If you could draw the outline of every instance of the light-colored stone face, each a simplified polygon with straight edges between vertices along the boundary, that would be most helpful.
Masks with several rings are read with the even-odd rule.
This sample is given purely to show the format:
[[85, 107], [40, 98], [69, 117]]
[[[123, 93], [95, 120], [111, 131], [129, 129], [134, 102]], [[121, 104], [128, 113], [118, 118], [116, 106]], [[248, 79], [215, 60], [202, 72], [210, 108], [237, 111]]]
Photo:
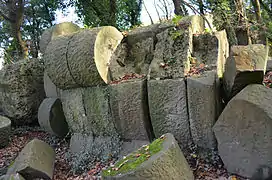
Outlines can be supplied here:
[[234, 46], [231, 48], [232, 52], [236, 65], [236, 69], [239, 71], [253, 71], [258, 70], [265, 71], [268, 57], [268, 50], [266, 46], [259, 44], [253, 44], [255, 45], [241, 46]]
[[7, 126], [11, 124], [11, 122], [8, 118], [1, 116], [0, 117], [0, 128]]

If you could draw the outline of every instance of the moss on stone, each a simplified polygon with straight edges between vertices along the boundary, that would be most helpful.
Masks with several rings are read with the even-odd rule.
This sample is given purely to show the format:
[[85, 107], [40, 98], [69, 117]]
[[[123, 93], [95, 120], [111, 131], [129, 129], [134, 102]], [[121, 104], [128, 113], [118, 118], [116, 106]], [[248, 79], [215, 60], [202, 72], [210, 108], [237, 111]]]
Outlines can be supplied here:
[[166, 138], [162, 137], [161, 137], [152, 142], [150, 145], [144, 146], [125, 157], [121, 160], [117, 162], [114, 166], [102, 171], [103, 176], [115, 176], [119, 174], [123, 174], [128, 172], [139, 167], [142, 163], [146, 161], [152, 156], [162, 150], [164, 139]]

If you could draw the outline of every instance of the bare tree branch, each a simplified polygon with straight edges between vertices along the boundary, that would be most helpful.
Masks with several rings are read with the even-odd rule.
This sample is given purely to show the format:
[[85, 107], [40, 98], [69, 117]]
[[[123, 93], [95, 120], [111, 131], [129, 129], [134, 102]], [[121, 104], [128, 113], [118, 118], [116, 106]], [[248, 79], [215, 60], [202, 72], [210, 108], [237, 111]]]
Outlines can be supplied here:
[[143, 0], [143, 4], [146, 11], [151, 21], [151, 24], [154, 24], [153, 20], [146, 6], [144, 1]]

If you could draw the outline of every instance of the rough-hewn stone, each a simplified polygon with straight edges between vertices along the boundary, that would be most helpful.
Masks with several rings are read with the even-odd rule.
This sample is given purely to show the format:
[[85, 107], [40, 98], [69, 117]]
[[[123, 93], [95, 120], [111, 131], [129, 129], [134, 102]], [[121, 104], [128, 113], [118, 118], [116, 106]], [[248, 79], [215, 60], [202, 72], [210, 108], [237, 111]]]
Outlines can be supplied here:
[[45, 71], [44, 76], [44, 88], [46, 96], [46, 97], [53, 98], [58, 98], [59, 96], [59, 91], [60, 91], [56, 86], [51, 80]]
[[267, 61], [266, 71], [272, 71], [272, 59], [270, 60]]
[[128, 153], [129, 154], [138, 149], [144, 145], [148, 145], [150, 143], [149, 141], [135, 140], [130, 140], [132, 141], [127, 141], [123, 142], [120, 154], [121, 159], [124, 155], [125, 157]]
[[7, 175], [13, 174], [18, 172], [21, 175], [26, 179], [30, 179], [41, 178], [46, 180], [50, 180], [53, 178], [53, 174], [55, 157], [55, 151], [46, 143], [42, 141], [37, 139], [34, 139], [28, 143], [19, 154], [13, 163], [8, 170]]
[[177, 180], [193, 180], [194, 176], [186, 160], [175, 139], [172, 134], [165, 134], [166, 138], [163, 143], [163, 147], [161, 151], [151, 156], [148, 160], [144, 162], [133, 170], [126, 173], [113, 176], [102, 176], [106, 180], [116, 179], [121, 180], [149, 180], [153, 179], [162, 180], [168, 179]]
[[110, 85], [110, 105], [113, 119], [116, 125], [119, 134], [120, 132], [121, 138], [129, 140], [149, 140], [151, 137], [151, 125], [148, 113], [147, 91], [147, 87], [146, 80], [139, 80], [137, 81], [130, 81], [118, 84], [114, 84]]
[[21, 175], [17, 173], [17, 174], [8, 175], [4, 175], [0, 177], [0, 180], [25, 180]]
[[193, 55], [197, 60], [198, 63], [203, 63], [207, 65], [216, 65], [217, 67], [217, 73], [219, 77], [222, 77], [224, 71], [224, 67], [226, 60], [229, 56], [229, 45], [225, 29], [224, 31], [215, 32], [214, 35], [209, 33], [203, 34], [194, 35], [193, 38]]
[[113, 55], [110, 62], [110, 67], [111, 75], [113, 80], [117, 80], [127, 74], [134, 73], [147, 75], [149, 67], [154, 55], [154, 48], [156, 44], [156, 35], [164, 30], [174, 26], [173, 24], [156, 24], [148, 26], [137, 28], [131, 30], [119, 45]]
[[224, 110], [213, 128], [218, 144], [219, 153], [228, 171], [246, 177], [251, 177], [257, 168], [262, 165], [266, 165], [272, 167], [272, 127], [272, 89], [267, 88], [262, 85], [249, 85], [233, 98], [228, 104]]
[[116, 130], [114, 122], [111, 117], [109, 102], [109, 96], [108, 87], [96, 87], [80, 88], [65, 90], [61, 91], [61, 98], [63, 109], [68, 125], [72, 132], [76, 133], [93, 134], [96, 136], [102, 135], [103, 136], [111, 136], [116, 135]]
[[9, 140], [11, 133], [11, 123], [10, 119], [9, 119], [5, 117], [0, 115], [0, 148], [3, 147], [7, 146], [9, 144]]
[[38, 111], [38, 119], [40, 126], [46, 130], [48, 132], [52, 134], [60, 137], [64, 137], [68, 132], [69, 131], [67, 122], [66, 121], [63, 111], [62, 106], [60, 99], [54, 98], [46, 98], [41, 104]]
[[6, 66], [0, 70], [0, 104], [4, 115], [10, 118], [15, 125], [23, 124], [25, 125], [30, 123], [37, 122], [37, 114], [38, 108], [45, 96], [43, 85], [44, 68], [40, 60], [36, 59], [31, 59], [27, 60], [22, 60], [18, 62]]
[[[241, 86], [241, 88], [236, 88], [236, 84], [234, 82], [237, 75], [238, 74], [242, 72], [252, 72], [261, 71], [264, 73], [265, 69], [266, 71], [266, 67], [268, 56], [268, 48], [261, 44], [252, 44], [254, 45], [240, 46], [234, 46], [231, 48], [231, 52], [230, 56], [227, 60], [226, 62], [225, 71], [223, 77], [224, 88], [226, 93], [226, 95], [229, 99], [236, 95], [235, 93], [236, 93], [243, 89], [244, 87], [245, 86]], [[259, 78], [259, 73], [257, 72], [255, 77]], [[234, 94], [232, 92], [234, 87], [236, 89]], [[255, 79], [253, 74], [250, 78], [251, 79]], [[250, 84], [249, 78], [247, 79], [246, 76], [244, 80], [245, 80], [249, 81]], [[238, 85], [243, 82], [239, 80]], [[259, 83], [262, 83], [262, 80], [260, 78]]]
[[174, 80], [168, 79], [170, 80], [152, 80], [148, 81], [148, 98], [150, 113], [151, 121], [153, 128], [155, 136], [159, 137], [163, 134], [170, 132], [174, 135], [177, 140], [181, 145], [181, 146], [186, 147], [191, 140], [190, 133], [189, 121], [187, 109], [186, 91], [186, 87], [184, 79], [180, 79]]
[[72, 135], [70, 142], [71, 162], [73, 170], [77, 172], [83, 172], [89, 169], [89, 164], [91, 164], [97, 162], [97, 161], [102, 162], [108, 162], [109, 159], [113, 158], [117, 158], [118, 155], [120, 151], [120, 147], [122, 146], [120, 139], [116, 136], [108, 137], [110, 136], [97, 136], [95, 137], [91, 135], [84, 134], [78, 133], [76, 133]]
[[211, 72], [206, 72], [200, 76], [192, 77], [187, 78], [188, 105], [189, 113], [190, 125], [192, 138], [195, 144], [203, 148], [207, 148], [211, 149], [216, 147], [216, 143], [214, 135], [212, 128], [215, 123], [217, 119], [220, 107], [218, 97], [219, 99], [218, 91], [218, 87], [216, 81], [217, 76], [215, 71], [209, 71]]

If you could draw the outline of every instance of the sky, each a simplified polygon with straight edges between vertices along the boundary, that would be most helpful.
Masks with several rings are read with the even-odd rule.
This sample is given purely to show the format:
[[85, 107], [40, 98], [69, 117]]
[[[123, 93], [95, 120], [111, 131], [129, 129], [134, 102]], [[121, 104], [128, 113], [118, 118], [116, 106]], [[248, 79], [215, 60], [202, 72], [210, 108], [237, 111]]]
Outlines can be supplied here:
[[[75, 12], [75, 8], [71, 7], [70, 6], [67, 10], [67, 13], [63, 14], [61, 10], [57, 10], [56, 15], [56, 23], [68, 22], [72, 22], [77, 24], [82, 27], [83, 27], [83, 25], [78, 18], [77, 14]], [[154, 2], [158, 3], [158, 0], [144, 0], [146, 7], [154, 22], [158, 22], [159, 20], [158, 16], [155, 9]], [[152, 23], [151, 22], [146, 10], [143, 6], [142, 8], [141, 17], [141, 21], [144, 25], [148, 25]], [[174, 11], [173, 3], [172, 5], [172, 0], [167, 0], [171, 3], [169, 7], [169, 10], [172, 15], [174, 14], [173, 9]], [[3, 49], [0, 48], [0, 69], [2, 68], [3, 60], [1, 58], [3, 54]], [[162, 14], [162, 12], [159, 7], [158, 9], [160, 14]]]

